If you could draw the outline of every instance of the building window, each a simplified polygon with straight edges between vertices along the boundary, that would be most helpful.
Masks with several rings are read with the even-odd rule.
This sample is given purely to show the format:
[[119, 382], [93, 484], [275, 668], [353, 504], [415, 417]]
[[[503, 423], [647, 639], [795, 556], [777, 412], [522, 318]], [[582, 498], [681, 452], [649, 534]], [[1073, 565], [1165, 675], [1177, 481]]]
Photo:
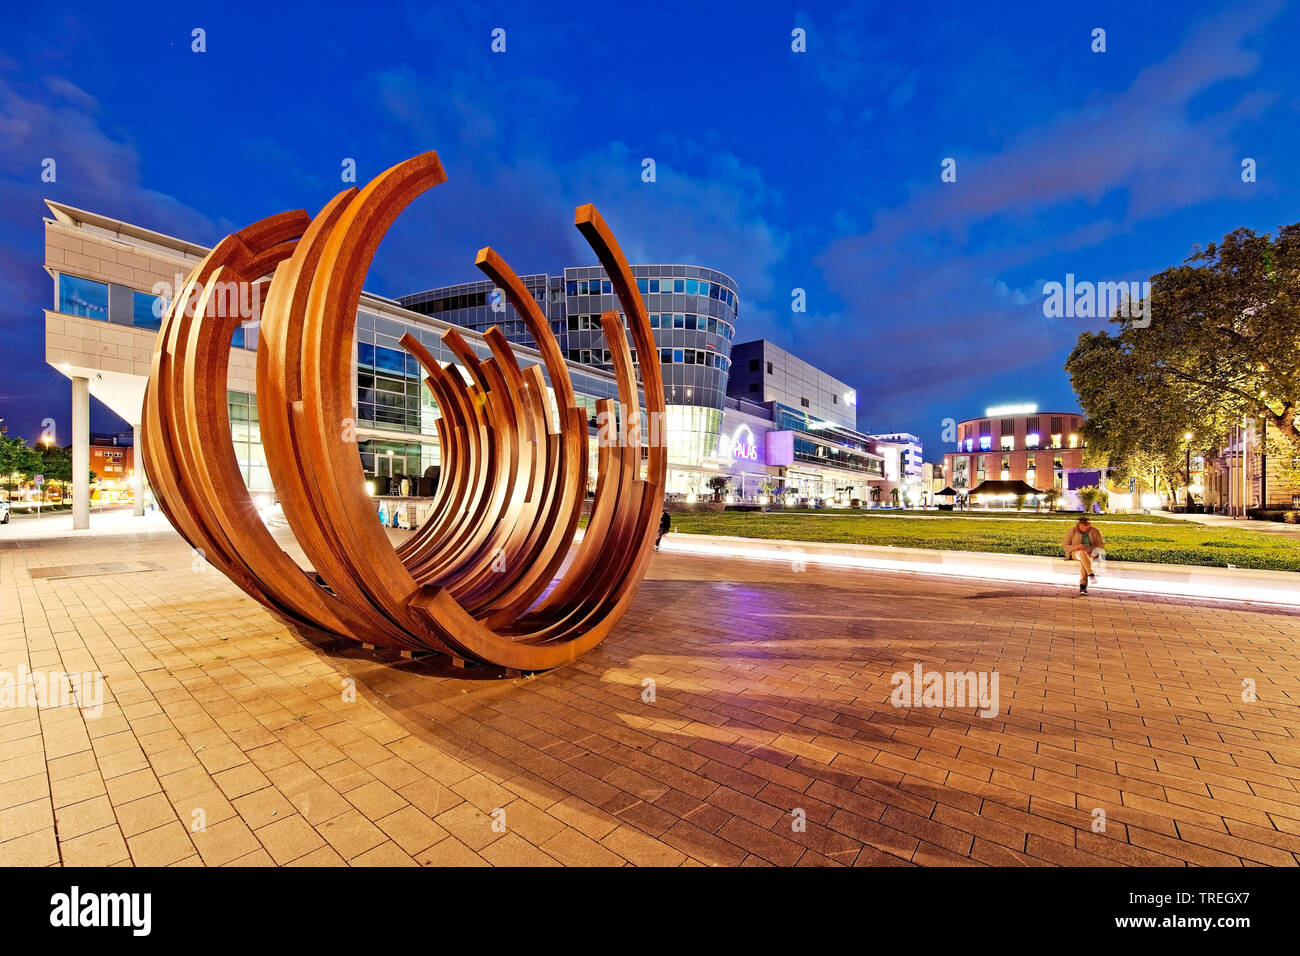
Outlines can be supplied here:
[[1000, 423], [1000, 434], [1003, 436], [1009, 436], [1014, 434], [1014, 419], [1002, 419]]
[[833, 393], [832, 398], [832, 403], [834, 404], [838, 404], [838, 395]]
[[769, 375], [773, 374], [773, 363], [769, 361], [766, 364], [766, 371]]
[[800, 401], [802, 407], [806, 408], [810, 407], [810, 402], [808, 398], [801, 397]]
[[59, 301], [59, 311], [64, 314], [106, 321], [108, 317], [108, 288], [106, 284], [66, 274], [60, 274], [58, 283]]
[[1053, 416], [1051, 419], [1051, 432], [1054, 434], [1058, 434], [1062, 432], [1062, 418], [1058, 416]]
[[1014, 450], [1014, 436], [1009, 434], [1004, 433], [1001, 437], [1000, 442], [1000, 447], [1004, 450]]
[[1032, 449], [1037, 448], [1039, 443], [1039, 436], [1036, 432], [1032, 432], [1027, 434], [1025, 439], [1026, 447]]
[[761, 364], [759, 359], [751, 359], [748, 365], [749, 371], [756, 372], [760, 370], [760, 364]]
[[136, 291], [133, 296], [133, 323], [134, 327], [156, 330], [160, 329], [162, 317], [168, 306], [167, 300], [162, 297]]

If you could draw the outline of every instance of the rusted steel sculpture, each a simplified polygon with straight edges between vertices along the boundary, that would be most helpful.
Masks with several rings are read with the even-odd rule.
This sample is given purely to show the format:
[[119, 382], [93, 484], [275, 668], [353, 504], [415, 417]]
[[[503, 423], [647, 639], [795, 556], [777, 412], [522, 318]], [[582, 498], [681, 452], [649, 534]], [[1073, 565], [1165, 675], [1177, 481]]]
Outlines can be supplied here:
[[[442, 468], [429, 519], [396, 549], [375, 517], [354, 438], [352, 372], [356, 312], [371, 257], [393, 220], [416, 196], [446, 179], [437, 155], [430, 151], [391, 168], [366, 185], [339, 193], [314, 219], [301, 210], [273, 216], [227, 237], [192, 271], [165, 316], [155, 348], [144, 408], [144, 464], [161, 508], [184, 538], [252, 597], [290, 619], [368, 644], [410, 651], [433, 651], [519, 670], [545, 670], [572, 660], [600, 642], [624, 615], [648, 566], [666, 478], [666, 448], [652, 440], [643, 462], [636, 369], [620, 317], [610, 310], [601, 317], [617, 380], [619, 401], [601, 400], [596, 411], [618, 425], [600, 445], [595, 495], [586, 534], [575, 550], [572, 546], [587, 486], [589, 422], [577, 403], [564, 359], [546, 317], [514, 271], [490, 247], [479, 251], [476, 264], [503, 292], [529, 327], [554, 392], [553, 400], [540, 366], [520, 367], [504, 336], [494, 328], [485, 335], [492, 356], [482, 360], [455, 329], [441, 337], [467, 375], [440, 363], [409, 334], [401, 343], [419, 361], [438, 406]], [[280, 548], [260, 518], [243, 481], [231, 441], [225, 386], [233, 331], [241, 319], [213, 307], [213, 291], [232, 281], [265, 287], [257, 360], [257, 390], [261, 437], [274, 485], [289, 525], [312, 567], [307, 571]], [[639, 356], [658, 356], [643, 301], [617, 242], [593, 205], [579, 206], [574, 220], [612, 281]], [[647, 420], [659, 421], [665, 406], [659, 362], [640, 363]]]

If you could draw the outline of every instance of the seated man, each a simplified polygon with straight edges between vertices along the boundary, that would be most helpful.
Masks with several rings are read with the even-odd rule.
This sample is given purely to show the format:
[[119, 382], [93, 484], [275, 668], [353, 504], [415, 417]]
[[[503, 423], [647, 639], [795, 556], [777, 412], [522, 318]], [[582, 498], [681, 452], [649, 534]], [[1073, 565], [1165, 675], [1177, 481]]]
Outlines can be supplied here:
[[1075, 525], [1068, 531], [1063, 544], [1067, 559], [1077, 560], [1081, 563], [1079, 589], [1081, 594], [1087, 594], [1088, 579], [1095, 581], [1097, 576], [1093, 571], [1093, 561], [1104, 550], [1104, 541], [1100, 531], [1090, 523], [1086, 514], [1080, 517]]

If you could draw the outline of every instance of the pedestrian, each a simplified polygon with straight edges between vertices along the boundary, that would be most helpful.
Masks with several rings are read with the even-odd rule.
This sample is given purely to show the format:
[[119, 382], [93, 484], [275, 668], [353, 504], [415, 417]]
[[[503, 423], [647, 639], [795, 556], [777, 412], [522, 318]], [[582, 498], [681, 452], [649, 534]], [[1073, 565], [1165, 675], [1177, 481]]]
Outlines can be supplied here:
[[1090, 580], [1095, 583], [1096, 575], [1093, 569], [1093, 563], [1104, 551], [1105, 544], [1101, 532], [1092, 524], [1085, 512], [1068, 531], [1063, 544], [1068, 560], [1076, 560], [1080, 562], [1080, 573], [1079, 590], [1080, 594], [1087, 594], [1087, 588]]
[[659, 551], [662, 539], [665, 534], [670, 531], [671, 525], [671, 516], [666, 510], [662, 513], [657, 536], [655, 542], [655, 551]]

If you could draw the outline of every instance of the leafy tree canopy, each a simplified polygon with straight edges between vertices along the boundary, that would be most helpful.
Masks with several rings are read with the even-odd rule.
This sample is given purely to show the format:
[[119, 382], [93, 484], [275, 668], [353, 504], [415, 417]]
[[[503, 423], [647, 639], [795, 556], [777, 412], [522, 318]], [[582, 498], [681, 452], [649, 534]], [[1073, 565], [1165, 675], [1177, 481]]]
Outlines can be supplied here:
[[1275, 237], [1240, 228], [1202, 249], [1197, 248], [1185, 262], [1151, 277], [1150, 326], [1135, 325], [1135, 317], [1112, 317], [1116, 332], [1082, 333], [1065, 366], [1088, 420], [1083, 430], [1092, 454], [1106, 458], [1117, 471], [1149, 476], [1152, 465], [1166, 477], [1182, 472], [1186, 432], [1192, 431], [1194, 452], [1225, 446], [1231, 429], [1245, 418], [1266, 422], [1274, 436], [1300, 455], [1296, 411], [1300, 398], [1300, 225], [1281, 226]]

